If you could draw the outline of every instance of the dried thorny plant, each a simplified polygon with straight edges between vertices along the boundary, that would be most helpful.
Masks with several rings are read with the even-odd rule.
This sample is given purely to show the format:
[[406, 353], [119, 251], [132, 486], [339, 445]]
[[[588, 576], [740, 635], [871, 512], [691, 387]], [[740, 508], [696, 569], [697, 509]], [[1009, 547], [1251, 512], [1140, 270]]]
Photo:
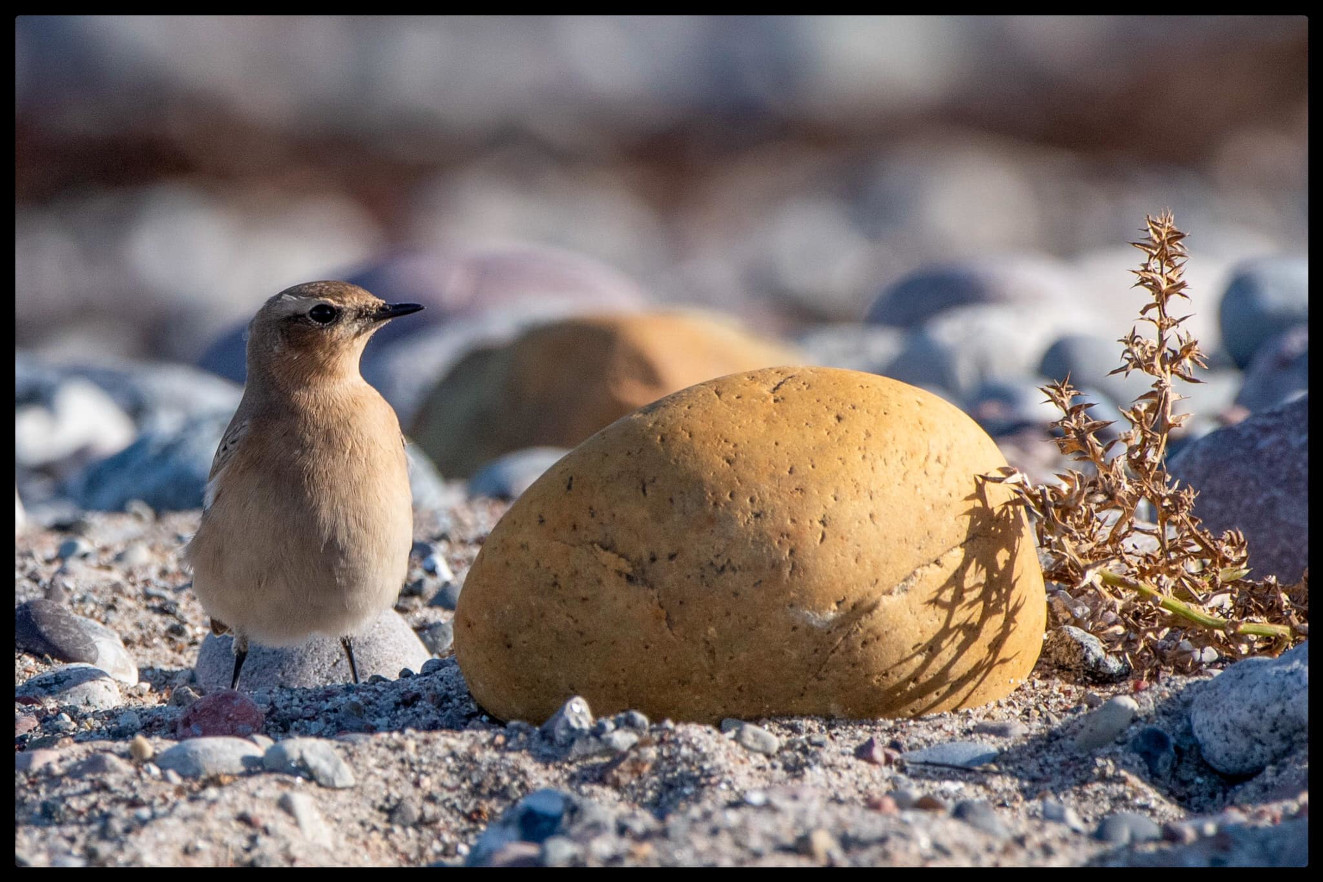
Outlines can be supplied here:
[[[1073, 461], [1087, 464], [1085, 472], [1070, 468], [1053, 483], [1036, 484], [1010, 466], [983, 478], [1007, 485], [1034, 520], [1049, 591], [1050, 619], [1057, 625], [1079, 626], [1101, 639], [1108, 650], [1122, 656], [1138, 674], [1196, 670], [1218, 658], [1278, 653], [1308, 636], [1307, 571], [1299, 584], [1283, 588], [1273, 576], [1251, 580], [1246, 539], [1237, 529], [1213, 537], [1192, 512], [1197, 490], [1179, 486], [1164, 467], [1169, 438], [1191, 415], [1176, 412], [1175, 380], [1197, 384], [1193, 371], [1206, 366], [1196, 340], [1179, 326], [1190, 316], [1172, 316], [1175, 298], [1189, 299], [1182, 276], [1187, 253], [1170, 212], [1146, 219], [1147, 241], [1132, 243], [1146, 255], [1135, 284], [1151, 296], [1138, 317], [1154, 327], [1151, 339], [1134, 330], [1122, 339], [1121, 366], [1111, 373], [1139, 371], [1153, 378], [1151, 387], [1122, 412], [1132, 428], [1104, 444], [1097, 433], [1112, 423], [1092, 419], [1068, 379], [1042, 388], [1064, 415], [1051, 425], [1060, 433], [1055, 442]], [[1146, 511], [1155, 523], [1139, 519]]]

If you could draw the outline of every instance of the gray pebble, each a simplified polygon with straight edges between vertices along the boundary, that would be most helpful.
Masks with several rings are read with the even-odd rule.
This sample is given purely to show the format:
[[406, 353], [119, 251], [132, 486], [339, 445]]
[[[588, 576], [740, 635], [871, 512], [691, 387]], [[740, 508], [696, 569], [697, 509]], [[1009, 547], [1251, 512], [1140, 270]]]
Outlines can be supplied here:
[[1257, 657], [1243, 660], [1229, 667], [1212, 680], [1190, 687], [1194, 693], [1190, 708], [1190, 722], [1204, 759], [1218, 771], [1228, 775], [1254, 774], [1306, 744], [1308, 737], [1308, 641], [1275, 658]]
[[136, 735], [142, 727], [141, 717], [134, 710], [125, 710], [116, 716], [113, 730], [116, 737], [121, 738], [127, 738]]
[[1245, 368], [1263, 343], [1294, 325], [1307, 323], [1308, 317], [1308, 259], [1274, 256], [1244, 262], [1237, 267], [1219, 304], [1219, 315], [1224, 347], [1238, 367]]
[[990, 735], [997, 737], [1013, 738], [1022, 736], [1028, 732], [1028, 727], [1023, 723], [1017, 720], [1001, 720], [999, 721], [983, 721], [975, 725], [973, 729], [974, 733]]
[[328, 827], [312, 796], [306, 792], [288, 791], [281, 795], [277, 805], [294, 818], [300, 830], [309, 841], [322, 846], [330, 846], [333, 841], [332, 833]]
[[392, 808], [388, 816], [391, 824], [407, 828], [416, 825], [422, 817], [417, 804], [413, 799], [405, 798]]
[[618, 729], [601, 736], [602, 743], [614, 753], [622, 753], [628, 750], [638, 742], [640, 735], [636, 732], [628, 730]]
[[738, 727], [735, 732], [735, 741], [747, 749], [754, 752], [767, 755], [775, 755], [780, 748], [780, 741], [774, 734], [759, 726], [745, 722]]
[[[239, 685], [240, 690], [250, 691], [271, 686], [316, 687], [350, 682], [351, 675], [347, 659], [339, 639], [316, 634], [302, 644], [288, 647], [272, 647], [251, 643]], [[392, 679], [403, 667], [418, 671], [431, 654], [406, 621], [393, 609], [387, 609], [355, 634], [353, 642], [354, 655], [361, 682], [369, 682], [375, 674]], [[208, 690], [222, 690], [230, 687], [234, 663], [232, 635], [206, 634], [194, 668], [198, 684]]]
[[1162, 835], [1160, 826], [1145, 815], [1132, 812], [1118, 812], [1104, 818], [1094, 833], [1096, 839], [1107, 842], [1119, 844], [1126, 844], [1160, 839]]
[[329, 741], [313, 738], [290, 738], [275, 744], [266, 751], [262, 759], [262, 766], [269, 771], [291, 774], [312, 779], [324, 787], [342, 789], [354, 786], [356, 782], [352, 771]]
[[238, 775], [250, 770], [261, 768], [263, 761], [263, 750], [248, 740], [227, 736], [190, 738], [167, 749], [156, 756], [153, 763], [164, 771], [173, 771], [186, 778], [200, 778], [216, 774]]
[[1010, 832], [989, 802], [982, 800], [964, 800], [957, 803], [952, 810], [952, 816], [964, 821], [974, 827], [999, 839], [1004, 839], [1010, 836]]
[[87, 453], [94, 457], [105, 456], [122, 449], [134, 439], [137, 429], [131, 418], [100, 388], [83, 378], [50, 374], [48, 383], [39, 384], [42, 388], [22, 391], [16, 383], [21, 379], [16, 376], [15, 455], [17, 464], [31, 468], [45, 466]]
[[1139, 709], [1134, 699], [1124, 695], [1111, 698], [1100, 707], [1085, 716], [1082, 727], [1074, 741], [1076, 748], [1082, 751], [1089, 751], [1104, 747], [1114, 741], [1133, 721]]
[[1254, 413], [1265, 411], [1286, 404], [1308, 391], [1308, 326], [1303, 324], [1295, 326], [1265, 342], [1259, 349], [1248, 368], [1242, 385], [1235, 399], [1236, 404]]
[[68, 774], [76, 779], [90, 776], [101, 777], [116, 775], [131, 775], [134, 770], [132, 765], [114, 754], [103, 752], [99, 752], [91, 755], [71, 768]]
[[1064, 824], [1073, 831], [1079, 833], [1085, 832], [1086, 826], [1074, 809], [1056, 800], [1050, 799], [1045, 799], [1042, 804], [1042, 813], [1045, 820]]
[[150, 549], [144, 542], [130, 542], [121, 552], [115, 556], [115, 561], [128, 568], [140, 568], [152, 564], [154, 557]]
[[431, 552], [422, 559], [421, 566], [425, 572], [443, 581], [454, 581], [454, 574], [443, 556], [435, 552]]
[[994, 747], [981, 741], [953, 741], [936, 744], [926, 748], [902, 753], [901, 758], [904, 762], [917, 764], [930, 763], [968, 768], [975, 768], [995, 761], [1000, 752]]
[[[434, 622], [419, 633], [420, 638], [429, 651], [435, 655], [441, 655], [448, 651], [453, 645], [453, 621]], [[430, 673], [438, 668], [442, 659], [431, 659], [422, 666], [422, 674]], [[428, 664], [436, 663], [431, 672], [428, 669]]]
[[559, 747], [569, 747], [574, 741], [590, 732], [594, 722], [593, 716], [585, 699], [579, 696], [573, 696], [541, 726], [540, 730], [543, 736]]

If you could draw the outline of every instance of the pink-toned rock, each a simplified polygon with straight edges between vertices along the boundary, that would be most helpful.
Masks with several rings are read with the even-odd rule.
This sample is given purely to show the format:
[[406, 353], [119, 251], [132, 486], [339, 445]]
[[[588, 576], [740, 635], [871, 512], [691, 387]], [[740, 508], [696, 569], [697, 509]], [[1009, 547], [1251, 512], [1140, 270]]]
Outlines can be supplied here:
[[177, 723], [177, 734], [180, 739], [208, 736], [225, 736], [246, 737], [261, 731], [265, 721], [264, 713], [250, 697], [238, 691], [226, 690], [204, 696], [188, 707], [181, 715]]

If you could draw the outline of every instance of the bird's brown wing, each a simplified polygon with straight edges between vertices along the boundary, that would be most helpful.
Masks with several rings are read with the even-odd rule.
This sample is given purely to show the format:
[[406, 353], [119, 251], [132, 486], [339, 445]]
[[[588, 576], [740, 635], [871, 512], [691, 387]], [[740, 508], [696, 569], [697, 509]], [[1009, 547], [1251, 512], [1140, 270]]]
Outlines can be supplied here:
[[249, 420], [236, 418], [229, 425], [218, 447], [212, 463], [204, 496], [204, 512], [209, 509], [214, 501], [219, 476], [235, 453], [249, 429]]

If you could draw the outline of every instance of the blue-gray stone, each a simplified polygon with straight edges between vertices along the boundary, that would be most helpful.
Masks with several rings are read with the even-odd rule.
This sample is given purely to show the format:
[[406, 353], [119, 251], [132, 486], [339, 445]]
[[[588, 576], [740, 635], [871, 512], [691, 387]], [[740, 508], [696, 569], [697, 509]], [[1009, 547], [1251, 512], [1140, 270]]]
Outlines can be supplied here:
[[1309, 333], [1307, 325], [1297, 325], [1265, 342], [1258, 350], [1246, 371], [1243, 385], [1234, 402], [1254, 413], [1266, 411], [1290, 402], [1308, 392], [1308, 355]]
[[201, 509], [207, 480], [214, 454], [232, 413], [210, 412], [186, 418], [183, 425], [173, 429], [159, 428], [145, 430], [127, 449], [92, 464], [72, 478], [66, 488], [68, 493], [81, 507], [96, 510], [122, 511], [131, 499], [140, 499], [158, 511]]
[[514, 499], [521, 495], [530, 485], [567, 452], [566, 448], [550, 447], [531, 447], [507, 453], [484, 464], [469, 478], [467, 488], [469, 496], [481, 496], [503, 499]]
[[1148, 726], [1140, 730], [1131, 740], [1129, 748], [1144, 760], [1152, 777], [1159, 779], [1165, 778], [1171, 770], [1176, 759], [1173, 741], [1165, 731], [1155, 726]]
[[594, 719], [588, 704], [582, 696], [574, 696], [569, 699], [549, 718], [539, 727], [542, 735], [559, 747], [569, 747], [579, 738], [590, 733], [594, 723]]
[[1039, 366], [1039, 373], [1049, 380], [1064, 380], [1068, 377], [1075, 388], [1090, 387], [1098, 389], [1112, 401], [1127, 405], [1148, 390], [1153, 379], [1139, 371], [1132, 371], [1127, 377], [1124, 373], [1114, 374], [1109, 373], [1122, 365], [1121, 356], [1122, 346], [1115, 338], [1119, 333], [1110, 337], [1080, 333], [1069, 333], [1057, 339], [1045, 352]]
[[1308, 259], [1300, 257], [1275, 256], [1246, 262], [1237, 267], [1221, 300], [1219, 316], [1224, 347], [1237, 366], [1244, 368], [1250, 364], [1255, 354], [1264, 343], [1294, 325], [1307, 323], [1308, 314]]
[[866, 322], [909, 328], [918, 326], [940, 312], [974, 305], [1037, 304], [1057, 301], [1065, 297], [1069, 290], [1069, 281], [1059, 268], [1041, 261], [1015, 258], [982, 258], [924, 267], [892, 284], [882, 291], [868, 308], [865, 317]]

